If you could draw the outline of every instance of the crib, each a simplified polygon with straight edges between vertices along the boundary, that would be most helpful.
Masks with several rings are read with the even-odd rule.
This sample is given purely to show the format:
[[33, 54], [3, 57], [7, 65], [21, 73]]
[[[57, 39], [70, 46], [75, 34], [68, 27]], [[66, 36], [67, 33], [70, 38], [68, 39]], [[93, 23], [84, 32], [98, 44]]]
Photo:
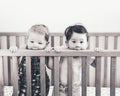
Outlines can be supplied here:
[[[72, 61], [72, 57], [75, 56], [81, 56], [82, 60], [82, 77], [81, 95], [79, 96], [119, 96], [120, 88], [119, 68], [119, 64], [120, 50], [119, 52], [120, 44], [119, 46], [120, 38], [120, 33], [89, 33], [89, 45], [88, 50], [81, 51], [77, 52], [75, 51], [63, 50], [62, 52], [58, 53], [54, 51], [48, 52], [37, 50], [38, 51], [28, 50], [19, 50], [17, 53], [11, 54], [8, 49], [11, 46], [17, 45], [19, 47], [25, 43], [25, 39], [26, 33], [18, 32], [0, 32], [0, 49], [1, 47], [0, 54], [0, 83], [1, 89], [2, 90], [4, 86], [13, 86], [13, 96], [17, 96], [18, 88], [18, 83], [17, 66], [18, 62], [17, 61], [17, 56], [27, 56], [27, 62], [26, 60], [27, 65], [26, 68], [27, 82], [28, 80], [27, 84], [27, 96], [31, 96], [31, 87], [29, 87], [31, 83], [30, 78], [31, 80], [30, 70], [31, 66], [29, 64], [30, 60], [30, 56], [40, 56], [41, 62], [40, 66], [42, 75], [41, 76], [41, 86], [43, 86], [41, 89], [41, 96], [46, 96], [45, 89], [45, 67], [43, 66], [45, 63], [45, 56], [54, 56], [54, 70], [52, 71], [48, 70], [49, 74], [52, 79], [51, 80], [51, 86], [52, 92], [51, 96], [54, 94], [54, 96], [59, 96], [59, 68], [58, 57], [61, 56], [67, 56], [68, 58], [68, 96], [72, 96], [72, 78], [71, 74], [72, 66], [71, 68]], [[51, 33], [50, 36], [50, 42], [49, 46], [60, 46], [64, 44], [65, 38], [63, 33]], [[97, 64], [94, 73], [93, 71], [91, 75], [91, 71], [89, 68], [86, 64], [87, 55], [88, 56], [95, 56]], [[92, 50], [96, 47], [100, 47], [103, 48], [102, 52], [95, 52]], [[109, 95], [103, 95], [102, 91], [105, 91], [103, 90], [107, 90], [109, 91]], [[94, 94], [90, 95], [89, 90], [94, 90]], [[11, 56], [13, 61], [12, 64], [10, 58], [11, 58]], [[1, 95], [3, 92], [1, 91]]]

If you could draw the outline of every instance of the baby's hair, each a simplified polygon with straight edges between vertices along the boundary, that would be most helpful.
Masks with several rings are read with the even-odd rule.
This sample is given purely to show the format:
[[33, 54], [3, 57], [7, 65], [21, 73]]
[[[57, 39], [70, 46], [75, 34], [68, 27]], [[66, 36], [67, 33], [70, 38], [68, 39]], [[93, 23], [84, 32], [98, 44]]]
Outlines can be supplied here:
[[34, 25], [30, 28], [28, 32], [28, 37], [30, 33], [31, 33], [44, 34], [45, 36], [45, 40], [48, 41], [49, 39], [49, 32], [48, 27], [43, 24], [37, 24], [35, 25]]
[[65, 33], [64, 33], [67, 41], [69, 41], [70, 40], [73, 33], [74, 32], [80, 34], [86, 34], [87, 38], [88, 41], [88, 34], [87, 30], [83, 25], [79, 24], [75, 24], [75, 25], [70, 26], [66, 28]]

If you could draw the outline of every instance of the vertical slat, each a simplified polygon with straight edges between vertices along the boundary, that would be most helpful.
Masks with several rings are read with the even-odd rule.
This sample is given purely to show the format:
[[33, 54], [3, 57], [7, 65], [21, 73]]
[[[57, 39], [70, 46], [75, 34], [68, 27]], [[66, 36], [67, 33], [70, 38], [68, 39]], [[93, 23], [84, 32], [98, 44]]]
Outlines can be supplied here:
[[21, 48], [25, 43], [25, 36], [20, 36], [19, 39], [19, 48]]
[[16, 37], [14, 36], [10, 36], [9, 38], [10, 42], [9, 40], [10, 43], [10, 46], [16, 46]]
[[0, 85], [3, 86], [4, 85], [4, 81], [3, 76], [4, 76], [3, 71], [4, 67], [3, 69], [3, 61], [1, 56], [0, 58]]
[[26, 75], [27, 87], [27, 96], [31, 96], [31, 60], [29, 56], [27, 57], [26, 58]]
[[96, 91], [96, 96], [101, 96], [101, 57], [99, 56], [97, 57], [96, 58], [96, 72], [95, 77], [96, 83], [95, 81]]
[[64, 45], [63, 44], [63, 36], [60, 36], [60, 46]]
[[16, 36], [16, 45], [19, 49], [19, 36]]
[[118, 43], [118, 36], [115, 36], [114, 39], [114, 49], [117, 49]]
[[87, 63], [86, 62], [87, 58], [86, 57], [82, 57], [82, 96], [87, 96], [87, 74], [86, 76], [87, 70]]
[[[8, 73], [9, 73], [8, 68], [8, 58], [9, 57], [5, 56], [4, 55], [3, 60], [4, 64], [3, 62], [4, 68], [4, 85], [9, 85], [9, 79], [8, 76], [9, 78]], [[7, 37], [5, 36], [1, 36], [1, 49], [7, 49]]]
[[45, 57], [40, 57], [40, 73], [41, 77], [39, 78], [42, 80], [40, 80], [42, 88], [41, 86], [41, 96], [46, 96], [46, 87], [45, 74]]
[[110, 76], [110, 96], [115, 96], [115, 77], [116, 63], [116, 57], [111, 57], [111, 63]]
[[[90, 74], [89, 73], [90, 71], [89, 67], [87, 67], [87, 72], [88, 74], [87, 74], [87, 84], [88, 84], [88, 86], [90, 86]], [[90, 36], [88, 36], [88, 51], [90, 49]], [[88, 66], [88, 65], [87, 65]]]
[[59, 96], [59, 57], [54, 57], [54, 87], [55, 85], [54, 90], [54, 96]]
[[54, 47], [54, 36], [51, 36], [51, 47]]
[[88, 36], [88, 49], [90, 49], [90, 36]]
[[[10, 48], [12, 46], [16, 46], [16, 37], [14, 36], [7, 36], [8, 40], [9, 40], [8, 43], [8, 48]], [[12, 67], [12, 61], [11, 63], [10, 58], [8, 58], [9, 66], [8, 64], [9, 71], [8, 69], [9, 72], [8, 73], [12, 71], [11, 69]], [[11, 79], [12, 81], [12, 78], [13, 80], [12, 75], [8, 75], [10, 80], [10, 83], [12, 83]]]
[[[51, 47], [54, 47], [54, 36], [51, 36]], [[51, 73], [51, 78], [53, 78], [54, 78], [54, 69]], [[54, 80], [52, 79], [51, 82], [52, 86], [54, 84]]]
[[67, 76], [68, 79], [67, 78], [68, 85], [68, 92], [67, 96], [72, 96], [72, 71], [73, 73], [72, 68], [72, 58], [74, 57], [68, 57], [68, 62], [67, 60], [68, 64], [68, 70], [67, 68], [68, 72], [67, 71], [68, 75], [68, 78]]
[[96, 47], [99, 47], [99, 38], [100, 37], [96, 36]]
[[17, 96], [18, 94], [18, 68], [17, 61], [17, 57], [12, 57], [13, 62], [12, 65], [11, 69], [12, 67], [11, 71], [12, 69], [11, 76], [12, 74], [12, 78], [13, 92], [13, 96]]
[[[107, 84], [107, 80], [108, 82], [107, 78], [108, 80], [107, 76], [108, 77], [107, 75], [108, 69], [107, 58], [109, 57], [104, 57], [104, 84], [103, 84], [106, 88]], [[104, 47], [106, 51], [108, 48], [108, 36], [105, 36], [105, 45], [104, 46], [106, 47]]]

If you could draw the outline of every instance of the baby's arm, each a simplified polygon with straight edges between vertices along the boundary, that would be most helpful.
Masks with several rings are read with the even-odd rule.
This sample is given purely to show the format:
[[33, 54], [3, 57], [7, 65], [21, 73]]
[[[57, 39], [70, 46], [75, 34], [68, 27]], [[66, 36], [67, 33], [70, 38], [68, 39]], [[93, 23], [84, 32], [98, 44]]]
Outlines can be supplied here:
[[[46, 57], [48, 58], [46, 64], [49, 69], [53, 69], [54, 65], [54, 56], [48, 56], [50, 57]], [[62, 46], [57, 46], [59, 47], [56, 47], [52, 48], [54, 47], [49, 48], [48, 47], [46, 51], [49, 52], [52, 50], [54, 50], [56, 52], [60, 52], [66, 48]]]
[[[52, 70], [53, 68], [53, 64], [54, 66], [53, 62], [54, 64], [54, 57], [52, 56], [47, 56], [46, 59], [45, 63], [48, 68]], [[53, 47], [49, 47], [49, 46], [44, 49], [46, 50], [44, 51], [49, 52], [53, 50]]]
[[[96, 61], [95, 57], [91, 57], [92, 63], [91, 61], [91, 66], [96, 67], [96, 63], [95, 59]], [[102, 48], [98, 47], [97, 47], [93, 50], [96, 52], [101, 52], [102, 50]]]
[[54, 57], [52, 56], [48, 56], [50, 57], [45, 57], [47, 58], [46, 65], [48, 68], [52, 70], [53, 69], [54, 61]]

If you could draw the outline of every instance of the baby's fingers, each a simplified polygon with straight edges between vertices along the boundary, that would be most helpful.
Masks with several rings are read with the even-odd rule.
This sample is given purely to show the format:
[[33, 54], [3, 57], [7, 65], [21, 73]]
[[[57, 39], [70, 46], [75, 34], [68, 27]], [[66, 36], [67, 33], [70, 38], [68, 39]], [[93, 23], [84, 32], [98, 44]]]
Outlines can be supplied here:
[[59, 47], [56, 47], [54, 48], [55, 52], [61, 52], [63, 50]]
[[15, 46], [10, 47], [9, 49], [11, 53], [14, 53], [19, 49]]
[[44, 50], [47, 52], [51, 52], [49, 51], [53, 50], [53, 47], [49, 47]]

